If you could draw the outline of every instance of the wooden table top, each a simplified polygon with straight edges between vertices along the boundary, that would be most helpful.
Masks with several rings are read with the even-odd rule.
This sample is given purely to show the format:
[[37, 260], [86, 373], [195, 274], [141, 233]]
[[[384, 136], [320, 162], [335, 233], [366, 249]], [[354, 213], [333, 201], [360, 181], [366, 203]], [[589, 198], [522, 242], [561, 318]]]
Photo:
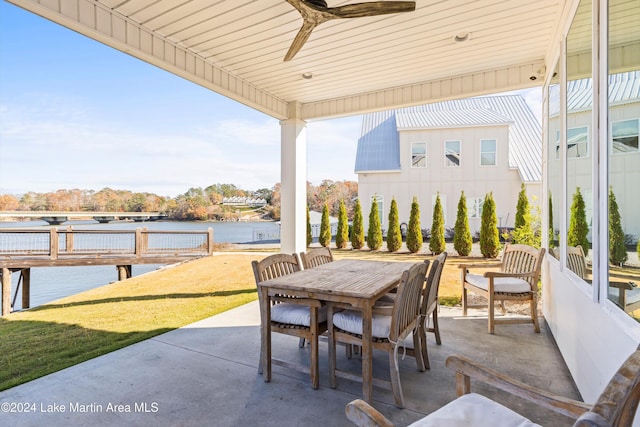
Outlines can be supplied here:
[[260, 283], [260, 286], [282, 290], [304, 292], [319, 299], [338, 300], [342, 297], [351, 298], [369, 299], [378, 297], [387, 291], [398, 283], [404, 271], [408, 269], [415, 263], [407, 262], [391, 262], [360, 260], [339, 260], [316, 267], [304, 270]]

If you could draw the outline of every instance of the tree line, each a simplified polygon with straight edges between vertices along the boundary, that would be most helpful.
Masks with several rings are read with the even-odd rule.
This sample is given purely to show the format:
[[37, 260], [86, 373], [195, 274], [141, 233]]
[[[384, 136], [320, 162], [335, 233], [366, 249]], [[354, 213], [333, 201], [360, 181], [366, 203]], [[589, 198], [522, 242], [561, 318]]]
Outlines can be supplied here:
[[[57, 211], [66, 212], [75, 211], [98, 212], [160, 212], [175, 220], [226, 220], [237, 219], [239, 206], [223, 205], [223, 199], [234, 196], [260, 198], [267, 202], [267, 206], [259, 212], [264, 219], [278, 220], [280, 216], [280, 183], [275, 184], [272, 188], [253, 190], [242, 189], [233, 184], [222, 184], [218, 183], [204, 187], [190, 187], [186, 192], [175, 197], [168, 197], [146, 192], [136, 192], [106, 188], [99, 190], [63, 189], [47, 193], [29, 192], [22, 195], [0, 194], [0, 211]], [[346, 200], [346, 205], [349, 212], [353, 211], [353, 204], [357, 196], [357, 182], [324, 180], [317, 186], [307, 182], [307, 201], [309, 206], [321, 212], [324, 203], [333, 208], [332, 215], [337, 215], [340, 200]]]

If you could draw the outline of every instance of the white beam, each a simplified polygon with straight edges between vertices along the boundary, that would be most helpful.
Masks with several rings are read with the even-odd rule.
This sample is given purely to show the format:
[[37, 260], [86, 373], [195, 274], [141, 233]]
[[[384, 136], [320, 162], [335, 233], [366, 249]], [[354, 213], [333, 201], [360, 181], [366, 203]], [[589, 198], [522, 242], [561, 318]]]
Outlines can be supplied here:
[[281, 128], [281, 252], [286, 253], [298, 253], [306, 249], [306, 161], [306, 122], [298, 118], [300, 113], [300, 104], [294, 102], [289, 105], [289, 119], [280, 122]]

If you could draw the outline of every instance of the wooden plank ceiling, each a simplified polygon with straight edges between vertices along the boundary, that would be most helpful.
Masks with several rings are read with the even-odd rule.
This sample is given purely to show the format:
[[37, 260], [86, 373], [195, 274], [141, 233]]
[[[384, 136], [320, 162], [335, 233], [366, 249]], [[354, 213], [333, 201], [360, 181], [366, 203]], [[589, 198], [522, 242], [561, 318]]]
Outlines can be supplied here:
[[[316, 27], [307, 42], [291, 61], [285, 62], [283, 58], [303, 22], [299, 12], [284, 0], [8, 0], [18, 5], [260, 110], [281, 120], [294, 115], [310, 118], [344, 115], [458, 97], [520, 88], [542, 84], [544, 60], [559, 24], [563, 2], [559, 0], [417, 0], [415, 11], [381, 16], [331, 20]], [[328, 0], [331, 8], [359, 1]], [[454, 42], [454, 36], [468, 32], [470, 36], [466, 42]], [[152, 38], [151, 48], [146, 49], [140, 33]], [[537, 82], [528, 79], [542, 68]], [[196, 65], [189, 67], [190, 57], [196, 58]], [[311, 73], [312, 79], [303, 78], [303, 73]], [[187, 60], [180, 60], [178, 53], [186, 55]]]

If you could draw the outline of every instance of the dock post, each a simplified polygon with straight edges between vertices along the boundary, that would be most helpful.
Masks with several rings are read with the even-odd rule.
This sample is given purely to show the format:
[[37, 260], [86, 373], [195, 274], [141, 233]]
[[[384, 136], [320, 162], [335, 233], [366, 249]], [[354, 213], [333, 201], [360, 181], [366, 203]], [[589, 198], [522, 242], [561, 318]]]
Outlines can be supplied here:
[[30, 308], [30, 268], [26, 268], [21, 270], [22, 280], [22, 309], [26, 309]]
[[212, 255], [213, 251], [214, 237], [214, 231], [212, 227], [209, 227], [207, 231], [208, 231], [207, 246], [207, 251], [208, 255]]
[[2, 300], [0, 316], [7, 316], [11, 311], [11, 272], [9, 268], [2, 268], [0, 282], [1, 280], [1, 288]]
[[118, 273], [118, 281], [121, 281], [132, 277], [132, 266], [130, 265], [118, 265], [116, 266]]

